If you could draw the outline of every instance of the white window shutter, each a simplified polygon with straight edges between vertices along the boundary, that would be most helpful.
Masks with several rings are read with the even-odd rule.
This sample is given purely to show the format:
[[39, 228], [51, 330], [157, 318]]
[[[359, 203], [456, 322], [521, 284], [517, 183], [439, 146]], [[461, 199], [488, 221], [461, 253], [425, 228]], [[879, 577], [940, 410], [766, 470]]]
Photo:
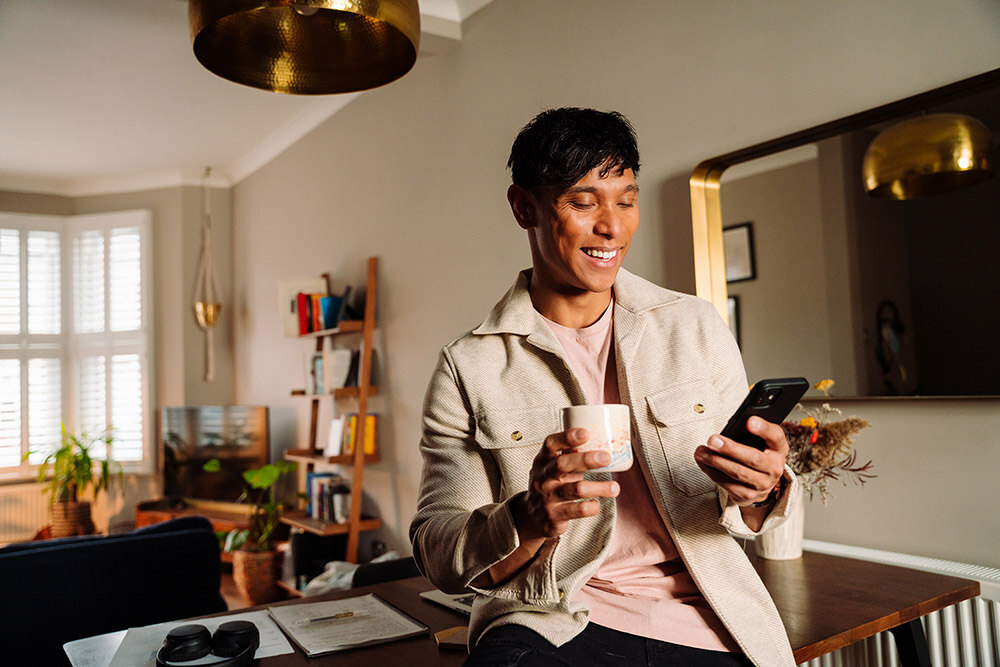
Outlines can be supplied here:
[[16, 467], [20, 465], [22, 453], [21, 448], [22, 427], [21, 416], [21, 365], [19, 359], [0, 359], [0, 468], [9, 467]]
[[62, 309], [61, 304], [61, 234], [55, 231], [29, 230], [27, 236], [27, 286], [28, 334], [59, 334], [61, 330]]
[[62, 411], [62, 382], [61, 361], [57, 358], [30, 358], [28, 362], [28, 444], [34, 456], [28, 460], [33, 464], [39, 463], [44, 456], [58, 447], [61, 441]]
[[21, 235], [18, 229], [1, 228], [0, 233], [0, 335], [5, 334], [15, 335], [20, 333], [21, 323], [21, 279], [20, 258], [21, 254], [20, 243]]
[[86, 230], [75, 235], [73, 244], [74, 254], [74, 280], [73, 284], [74, 302], [74, 332], [79, 333], [92, 333], [104, 331], [105, 325], [105, 240], [102, 230]]

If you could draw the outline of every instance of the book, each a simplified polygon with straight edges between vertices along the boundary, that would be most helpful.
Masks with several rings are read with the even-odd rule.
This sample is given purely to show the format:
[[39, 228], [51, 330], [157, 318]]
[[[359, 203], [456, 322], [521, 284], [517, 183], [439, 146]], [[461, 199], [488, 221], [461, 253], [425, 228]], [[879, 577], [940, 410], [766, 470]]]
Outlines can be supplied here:
[[324, 375], [326, 382], [326, 387], [328, 391], [347, 386], [346, 383], [352, 362], [353, 354], [352, 350], [344, 348], [337, 348], [324, 351]]
[[306, 492], [308, 496], [308, 502], [306, 510], [307, 515], [311, 518], [317, 519], [321, 519], [322, 498], [321, 483], [324, 479], [332, 477], [334, 473], [310, 471], [306, 473]]
[[463, 651], [467, 651], [468, 633], [468, 626], [455, 626], [438, 632], [434, 634], [435, 639], [439, 648]]
[[301, 603], [269, 607], [268, 612], [277, 624], [293, 642], [297, 644], [308, 657], [322, 656], [354, 648], [384, 643], [428, 633], [429, 627], [373, 593], [366, 595], [312, 603]]
[[299, 279], [282, 281], [278, 285], [278, 292], [283, 334], [288, 337], [296, 337], [305, 333], [302, 329], [300, 321], [300, 309], [298, 303], [298, 295], [301, 293], [305, 294], [322, 293], [326, 288], [324, 279]]
[[346, 420], [344, 416], [332, 418], [331, 422], [327, 445], [324, 451], [325, 456], [331, 457], [334, 456], [339, 456], [342, 452], [345, 424]]
[[304, 334], [309, 332], [310, 323], [309, 302], [308, 294], [300, 292], [297, 296], [297, 309], [299, 325], [299, 334]]
[[322, 395], [330, 391], [326, 384], [324, 376], [325, 366], [324, 355], [320, 352], [309, 352], [304, 355], [305, 364], [305, 377], [306, 393], [312, 395]]
[[[369, 413], [366, 415], [363, 439], [363, 452], [367, 455], [374, 455], [376, 448], [377, 414]], [[358, 414], [352, 413], [346, 420], [343, 452], [349, 455], [354, 453], [354, 449], [357, 443], [358, 433]]]

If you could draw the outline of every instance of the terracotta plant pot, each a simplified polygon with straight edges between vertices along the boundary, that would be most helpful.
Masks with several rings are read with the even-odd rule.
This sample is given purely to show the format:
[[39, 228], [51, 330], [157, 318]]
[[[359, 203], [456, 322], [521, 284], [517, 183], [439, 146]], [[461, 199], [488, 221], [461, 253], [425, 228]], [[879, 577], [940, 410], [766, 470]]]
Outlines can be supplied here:
[[55, 538], [94, 534], [96, 530], [91, 517], [91, 505], [89, 501], [81, 501], [75, 502], [67, 501], [53, 503], [50, 508], [51, 537]]
[[233, 552], [233, 579], [236, 587], [241, 596], [250, 606], [262, 604], [274, 601], [279, 598], [279, 590], [275, 583], [278, 576], [278, 551], [256, 552], [240, 550]]

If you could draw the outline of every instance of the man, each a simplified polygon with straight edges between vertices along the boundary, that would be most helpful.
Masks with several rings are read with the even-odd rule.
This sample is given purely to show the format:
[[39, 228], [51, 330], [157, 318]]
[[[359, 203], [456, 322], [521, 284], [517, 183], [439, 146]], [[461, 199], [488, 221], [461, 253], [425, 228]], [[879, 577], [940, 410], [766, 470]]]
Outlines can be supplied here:
[[[622, 115], [582, 109], [557, 109], [541, 113], [520, 132], [511, 150], [509, 201], [515, 220], [527, 232], [533, 263], [479, 327], [444, 348], [425, 397], [422, 451], [424, 466], [418, 510], [409, 529], [415, 558], [422, 572], [443, 591], [478, 593], [470, 623], [471, 665], [793, 665], [791, 649], [772, 601], [730, 532], [745, 536], [778, 524], [802, 494], [785, 461], [788, 449], [780, 427], [753, 418], [747, 426], [768, 443], [762, 452], [717, 435], [746, 393], [747, 384], [735, 340], [708, 302], [657, 287], [620, 269], [638, 225], [638, 152], [633, 129]], [[572, 404], [621, 402], [631, 407], [634, 466], [623, 473], [586, 473], [609, 463], [606, 452], [574, 452], [590, 435], [583, 429], [562, 432], [559, 409]]]

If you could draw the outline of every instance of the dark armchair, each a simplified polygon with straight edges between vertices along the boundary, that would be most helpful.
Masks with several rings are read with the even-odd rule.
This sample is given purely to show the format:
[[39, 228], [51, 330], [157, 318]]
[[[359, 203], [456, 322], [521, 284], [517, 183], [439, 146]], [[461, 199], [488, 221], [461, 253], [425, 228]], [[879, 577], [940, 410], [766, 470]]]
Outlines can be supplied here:
[[119, 630], [227, 610], [220, 592], [220, 559], [218, 541], [207, 518], [187, 516], [118, 535], [77, 537], [18, 544], [0, 549], [0, 662], [13, 665], [28, 664], [48, 665], [69, 664], [61, 645], [68, 641]]

